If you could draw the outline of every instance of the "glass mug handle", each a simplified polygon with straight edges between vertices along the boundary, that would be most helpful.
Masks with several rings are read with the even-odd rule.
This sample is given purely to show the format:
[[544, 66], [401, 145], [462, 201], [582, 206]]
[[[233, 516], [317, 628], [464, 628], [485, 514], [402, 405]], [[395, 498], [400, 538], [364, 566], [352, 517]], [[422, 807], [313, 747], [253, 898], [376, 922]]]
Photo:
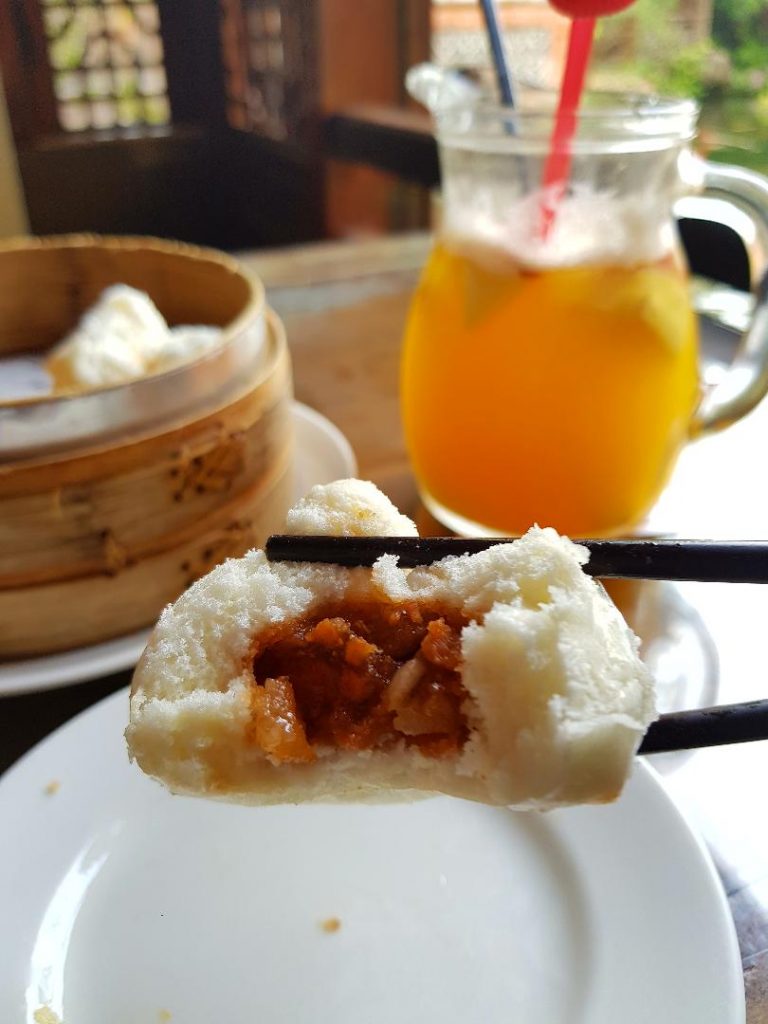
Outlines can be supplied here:
[[[689, 433], [694, 437], [729, 426], [752, 410], [768, 392], [768, 270], [755, 289], [755, 304], [750, 326], [742, 337], [734, 359], [721, 382], [704, 395], [693, 417]], [[691, 161], [684, 170], [684, 176], [690, 184], [698, 186], [697, 191], [724, 199], [738, 199], [747, 209], [757, 223], [768, 233], [768, 178], [736, 166], [718, 164], [691, 157]]]

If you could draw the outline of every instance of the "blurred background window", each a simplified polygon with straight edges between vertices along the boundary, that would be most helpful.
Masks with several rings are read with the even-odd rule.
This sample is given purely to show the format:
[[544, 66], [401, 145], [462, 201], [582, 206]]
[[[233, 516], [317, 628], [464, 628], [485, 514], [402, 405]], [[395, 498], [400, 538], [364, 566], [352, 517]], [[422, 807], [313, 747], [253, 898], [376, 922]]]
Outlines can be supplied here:
[[284, 139], [301, 129], [302, 124], [312, 113], [312, 84], [314, 80], [313, 20], [311, 4], [284, 5], [274, 0], [222, 0], [222, 41], [228, 123], [234, 128], [261, 132], [277, 139]]
[[[568, 22], [554, 11], [545, 0], [499, 0], [498, 9], [510, 65], [516, 78], [534, 86], [553, 88], [558, 83], [565, 56]], [[432, 59], [439, 64], [479, 73], [492, 79], [488, 72], [490, 60], [487, 35], [477, 2], [470, 0], [432, 0]]]
[[[30, 228], [36, 233], [75, 231], [160, 234], [231, 249], [426, 226], [429, 206], [422, 183], [435, 173], [434, 153], [423, 147], [425, 174], [411, 174], [383, 151], [390, 143], [371, 134], [356, 157], [353, 145], [338, 152], [328, 144], [328, 117], [357, 107], [357, 118], [427, 134], [428, 120], [406, 97], [402, 79], [409, 65], [428, 59], [491, 79], [485, 30], [476, 0], [7, 0], [0, 10], [0, 59], [13, 141], [2, 159], [18, 163]], [[594, 88], [654, 91], [697, 97], [704, 107], [699, 147], [710, 156], [768, 171], [768, 5], [765, 0], [638, 0], [625, 14], [601, 21], [590, 83]], [[498, 0], [512, 70], [519, 79], [535, 87], [556, 87], [562, 67], [568, 23], [543, 0]], [[410, 154], [407, 132], [400, 148]]]
[[157, 4], [148, 0], [129, 2], [84, 3], [73, 0], [43, 0], [42, 11], [59, 126], [66, 131], [169, 124], [170, 116], [162, 41], [159, 30], [159, 15]]
[[281, 244], [331, 236], [385, 231], [424, 224], [425, 197], [401, 181], [372, 168], [333, 161], [322, 150], [324, 118], [335, 110], [359, 101], [397, 108], [405, 102], [403, 79], [407, 66], [429, 57], [430, 0], [10, 0], [0, 7], [0, 61], [15, 149], [5, 159], [17, 159], [31, 230], [39, 234], [72, 231], [156, 234], [227, 248]]

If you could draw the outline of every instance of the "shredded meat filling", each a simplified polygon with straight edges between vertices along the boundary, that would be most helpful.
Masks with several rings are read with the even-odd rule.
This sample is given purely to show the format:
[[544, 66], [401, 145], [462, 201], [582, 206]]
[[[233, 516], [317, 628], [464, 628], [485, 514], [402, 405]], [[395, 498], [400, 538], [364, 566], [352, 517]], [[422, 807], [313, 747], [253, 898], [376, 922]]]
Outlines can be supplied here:
[[253, 661], [255, 686], [251, 690], [251, 739], [276, 763], [298, 763], [314, 761], [316, 745], [352, 750], [385, 749], [399, 743], [416, 747], [424, 756], [437, 757], [455, 753], [464, 745], [468, 732], [463, 706], [467, 694], [461, 682], [461, 629], [467, 621], [453, 611], [420, 608], [416, 603], [334, 607], [279, 627], [261, 642]]

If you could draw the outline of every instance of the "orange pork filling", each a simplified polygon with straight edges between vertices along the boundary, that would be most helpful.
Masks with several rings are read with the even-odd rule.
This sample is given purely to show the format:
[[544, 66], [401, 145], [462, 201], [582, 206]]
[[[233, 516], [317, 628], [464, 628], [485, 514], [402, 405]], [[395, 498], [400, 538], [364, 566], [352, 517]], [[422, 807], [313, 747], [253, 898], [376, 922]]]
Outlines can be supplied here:
[[400, 743], [417, 748], [425, 756], [438, 757], [457, 753], [469, 735], [463, 706], [468, 695], [461, 682], [461, 629], [468, 621], [454, 611], [408, 604], [368, 604], [331, 606], [308, 617], [279, 626], [261, 642], [254, 658], [249, 738], [276, 763], [300, 763], [315, 760], [315, 745], [351, 750], [386, 749]]

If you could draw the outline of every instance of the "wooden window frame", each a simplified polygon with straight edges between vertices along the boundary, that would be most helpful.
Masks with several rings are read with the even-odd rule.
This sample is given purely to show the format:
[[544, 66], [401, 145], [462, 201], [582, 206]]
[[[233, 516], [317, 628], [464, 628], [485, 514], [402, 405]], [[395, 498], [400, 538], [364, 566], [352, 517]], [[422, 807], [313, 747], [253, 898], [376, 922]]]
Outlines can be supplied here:
[[56, 139], [76, 144], [119, 138], [156, 137], [173, 133], [178, 126], [223, 124], [224, 95], [219, 33], [219, 6], [211, 0], [157, 0], [171, 123], [161, 126], [140, 125], [68, 132], [60, 124], [40, 0], [4, 0], [0, 12], [0, 59], [12, 132], [18, 146], [27, 146]]

